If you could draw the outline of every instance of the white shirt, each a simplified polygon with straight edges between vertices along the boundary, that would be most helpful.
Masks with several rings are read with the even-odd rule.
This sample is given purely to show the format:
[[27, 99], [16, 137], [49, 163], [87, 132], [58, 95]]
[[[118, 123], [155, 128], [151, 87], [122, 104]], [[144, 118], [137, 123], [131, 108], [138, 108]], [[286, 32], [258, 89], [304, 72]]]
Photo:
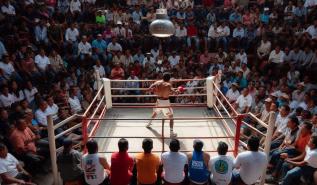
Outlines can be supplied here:
[[208, 37], [215, 38], [217, 37], [216, 30], [215, 32], [215, 27], [212, 25], [211, 25], [208, 31]]
[[26, 98], [29, 103], [30, 103], [34, 100], [34, 96], [38, 91], [36, 87], [34, 87], [30, 90], [28, 89], [24, 89], [24, 93]]
[[79, 100], [77, 96], [72, 97], [74, 98], [70, 97], [69, 97], [68, 101], [70, 105], [72, 112], [76, 113], [82, 111], [82, 108]]
[[45, 71], [47, 67], [50, 63], [49, 58], [46, 56], [42, 56], [38, 54], [38, 55], [35, 56], [35, 62], [37, 66], [40, 70]]
[[8, 6], [4, 5], [1, 6], [1, 12], [5, 14], [12, 15], [16, 15], [15, 9], [10, 3]]
[[187, 156], [183, 153], [179, 152], [166, 152], [162, 154], [161, 158], [163, 166], [164, 174], [164, 179], [169, 182], [172, 183], [179, 183], [183, 181], [185, 176], [184, 175], [184, 167], [188, 162]]
[[314, 168], [317, 168], [317, 149], [315, 149], [311, 150], [308, 146], [306, 149], [306, 155], [304, 159], [304, 161], [306, 161], [308, 166], [310, 166]]
[[81, 2], [78, 0], [75, 2], [75, 0], [72, 0], [70, 4], [70, 9], [71, 13], [74, 13], [74, 11], [79, 11], [80, 13], [81, 9]]
[[269, 61], [270, 59], [272, 63], [276, 63], [278, 64], [283, 63], [284, 53], [284, 52], [280, 50], [279, 53], [275, 53], [277, 52], [274, 50], [272, 50], [269, 56]]
[[144, 67], [146, 63], [155, 64], [155, 59], [152, 57], [151, 56], [149, 60], [147, 57], [145, 57], [142, 64], [143, 64], [143, 68]]
[[120, 27], [117, 27], [113, 29], [113, 33], [117, 36], [120, 36], [125, 38], [127, 36], [126, 33], [126, 29], [124, 27], [118, 28]]
[[120, 44], [118, 43], [113, 44], [112, 42], [108, 44], [107, 49], [108, 52], [115, 51], [122, 51], [122, 48]]
[[95, 65], [93, 67], [95, 71], [98, 71], [101, 78], [106, 76], [105, 70], [103, 66], [101, 64], [99, 67]]
[[22, 90], [21, 89], [18, 93], [18, 97], [16, 94], [12, 93], [12, 94], [14, 98], [14, 102], [18, 102], [23, 100], [25, 98], [24, 94]]
[[180, 57], [176, 55], [175, 57], [171, 56], [168, 57], [168, 60], [171, 66], [173, 67], [179, 63]]
[[59, 107], [54, 103], [51, 107], [49, 104], [46, 110], [46, 112], [49, 114], [47, 115], [52, 115], [52, 118], [54, 121], [58, 119], [58, 113]]
[[317, 28], [313, 25], [312, 25], [308, 27], [305, 32], [309, 33], [309, 34], [312, 38], [313, 39], [317, 38]]
[[0, 67], [3, 71], [5, 76], [9, 78], [15, 70], [12, 64], [10, 63], [8, 63], [0, 62]]
[[86, 183], [87, 183], [90, 185], [98, 185], [102, 183], [106, 177], [107, 176], [105, 172], [104, 168], [100, 163], [99, 155], [97, 154], [86, 154], [82, 159], [82, 169], [84, 169], [84, 174]]
[[10, 107], [12, 103], [13, 104], [15, 101], [13, 100], [15, 100], [13, 95], [9, 93], [8, 92], [8, 96], [6, 96], [3, 94], [0, 95], [0, 107], [5, 107], [3, 108], [7, 107]]
[[239, 172], [240, 176], [244, 183], [249, 184], [253, 184], [262, 176], [263, 172], [266, 167], [268, 160], [266, 154], [263, 152], [257, 152], [248, 151], [238, 154], [238, 155], [235, 160], [234, 164], [235, 168], [239, 168]]
[[230, 28], [228, 26], [222, 27], [221, 25], [217, 27], [216, 32], [218, 37], [226, 37], [230, 35]]
[[77, 41], [77, 37], [79, 36], [79, 32], [77, 28], [71, 29], [72, 28], [67, 28], [66, 32], [65, 33], [65, 39], [66, 41], [70, 41], [74, 42]]
[[187, 35], [187, 31], [185, 27], [182, 28], [184, 29], [180, 29], [180, 27], [178, 27], [175, 31], [175, 36], [178, 37], [186, 37]]
[[281, 133], [285, 133], [287, 127], [287, 123], [289, 120], [288, 116], [284, 117], [282, 117], [279, 113], [276, 119], [275, 126], [277, 128], [276, 130]]
[[231, 88], [227, 91], [226, 96], [230, 102], [235, 101], [237, 100], [240, 95], [239, 91], [237, 90], [234, 92]]
[[[9, 152], [6, 157], [7, 158], [0, 158], [0, 174], [4, 174], [10, 177], [15, 177], [17, 176], [19, 172], [18, 171], [17, 166], [19, 163], [17, 159], [12, 155]], [[0, 181], [1, 183], [1, 178]]]
[[251, 107], [252, 103], [252, 97], [249, 93], [247, 96], [245, 96], [241, 94], [236, 101], [236, 102], [241, 110], [242, 109], [243, 109], [247, 107]]
[[247, 64], [248, 60], [247, 62], [247, 56], [245, 52], [241, 54], [240, 52], [235, 55], [235, 60], [239, 59], [241, 63], [243, 63]]
[[89, 54], [90, 56], [91, 52], [91, 48], [92, 48], [90, 43], [88, 42], [85, 43], [81, 42], [78, 44], [78, 54]]
[[45, 111], [40, 110], [42, 109], [37, 109], [35, 113], [35, 119], [43, 126], [47, 126], [47, 116], [50, 115], [48, 111], [47, 112], [47, 108]]
[[234, 160], [232, 157], [223, 155], [219, 155], [219, 156], [212, 157], [209, 162], [209, 167], [211, 172], [210, 177], [213, 182], [218, 185], [227, 185], [231, 182], [232, 172], [233, 168]]

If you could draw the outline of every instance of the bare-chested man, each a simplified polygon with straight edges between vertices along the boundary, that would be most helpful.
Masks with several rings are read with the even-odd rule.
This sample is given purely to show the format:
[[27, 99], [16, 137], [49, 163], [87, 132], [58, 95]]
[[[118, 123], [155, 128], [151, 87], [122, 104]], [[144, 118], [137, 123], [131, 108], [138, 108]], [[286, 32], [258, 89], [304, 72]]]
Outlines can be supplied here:
[[[170, 119], [170, 137], [176, 137], [177, 135], [173, 130], [174, 120], [172, 119], [173, 117], [173, 111], [171, 107], [170, 106], [169, 96], [174, 93], [178, 93], [178, 90], [173, 90], [172, 86], [170, 82], [170, 74], [166, 72], [163, 76], [163, 80], [161, 80], [157, 81], [150, 86], [149, 90], [152, 91], [158, 96], [156, 106], [164, 106], [164, 108], [155, 108], [153, 109], [153, 113], [151, 118], [154, 119], [159, 113], [163, 113], [164, 117], [166, 117]], [[152, 122], [152, 120], [150, 120], [146, 127], [150, 129]]]

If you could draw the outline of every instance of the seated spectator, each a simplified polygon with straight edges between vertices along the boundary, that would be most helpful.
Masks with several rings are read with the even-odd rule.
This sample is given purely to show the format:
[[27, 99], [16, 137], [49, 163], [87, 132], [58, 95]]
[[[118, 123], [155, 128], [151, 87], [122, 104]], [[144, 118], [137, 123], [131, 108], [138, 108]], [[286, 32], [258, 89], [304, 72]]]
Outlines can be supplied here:
[[233, 83], [232, 82], [231, 87], [228, 91], [227, 90], [226, 97], [230, 103], [232, 103], [236, 102], [240, 95], [240, 93], [238, 89], [238, 85], [237, 83]]
[[156, 184], [158, 177], [160, 177], [159, 171], [160, 163], [160, 158], [156, 155], [152, 153], [151, 152], [153, 148], [153, 143], [152, 139], [144, 139], [142, 143], [142, 147], [144, 151], [144, 153], [137, 154], [135, 157], [135, 162], [137, 174], [137, 180], [138, 184], [143, 184], [152, 185]]
[[188, 161], [187, 156], [183, 153], [179, 152], [180, 148], [180, 144], [179, 140], [173, 138], [170, 142], [169, 149], [170, 147], [170, 152], [166, 152], [162, 154], [161, 159], [163, 167], [163, 181], [168, 185], [180, 185], [184, 181], [188, 166]]
[[77, 96], [77, 89], [76, 87], [72, 87], [70, 90], [69, 95], [68, 102], [70, 106], [72, 113], [79, 113], [83, 111], [79, 98]]
[[10, 93], [9, 92], [9, 88], [7, 86], [3, 86], [1, 91], [0, 98], [0, 107], [3, 108], [10, 108], [11, 106], [15, 101], [14, 96]]
[[98, 143], [94, 140], [90, 140], [86, 143], [87, 151], [88, 149], [88, 154], [84, 155], [82, 158], [82, 169], [84, 170], [84, 174], [86, 183], [90, 185], [105, 184], [107, 183], [109, 179], [108, 177], [110, 168], [106, 158], [98, 156]]
[[64, 184], [81, 182], [83, 178], [83, 171], [80, 167], [81, 160], [82, 156], [81, 155], [78, 151], [73, 149], [73, 144], [72, 140], [66, 138], [63, 142], [63, 150], [57, 154], [57, 166]]
[[12, 61], [10, 61], [10, 59], [8, 55], [6, 54], [4, 55], [3, 56], [3, 61], [0, 62], [0, 67], [2, 70], [4, 74], [4, 77], [8, 80], [12, 79], [20, 81], [22, 80], [20, 76], [16, 71], [13, 65], [14, 65]]
[[16, 81], [11, 81], [10, 86], [10, 91], [12, 94], [14, 98], [14, 102], [21, 102], [21, 101], [25, 100], [25, 97], [23, 92], [19, 86], [18, 85]]
[[54, 102], [54, 100], [52, 96], [48, 96], [47, 98], [46, 96], [46, 101], [48, 105], [47, 108], [46, 113], [47, 111], [47, 114], [52, 116], [53, 121], [56, 121], [58, 118], [58, 112], [59, 108]]
[[[317, 137], [314, 133], [311, 137], [305, 152], [304, 152], [299, 156], [292, 158], [286, 158], [285, 160], [285, 164], [283, 164], [283, 171], [282, 173], [284, 178], [283, 179], [281, 185], [286, 185], [299, 184], [301, 176], [303, 176], [307, 182], [313, 182], [313, 175], [317, 168], [317, 150], [316, 152], [317, 146]], [[290, 165], [295, 167], [292, 169], [290, 169]]]
[[207, 153], [202, 151], [204, 144], [201, 140], [194, 140], [193, 146], [194, 150], [192, 154], [188, 154], [188, 177], [190, 181], [191, 184], [204, 184], [204, 185], [208, 184], [208, 180], [210, 175], [208, 168], [208, 164], [210, 159], [210, 155]]
[[49, 114], [48, 109], [48, 105], [46, 101], [43, 100], [39, 102], [39, 107], [36, 111], [35, 113], [35, 117], [41, 127], [42, 126], [47, 127], [47, 117]]
[[275, 126], [272, 138], [271, 150], [276, 148], [280, 146], [284, 138], [284, 134], [282, 133], [285, 133], [287, 125], [289, 119], [289, 115], [290, 109], [288, 105], [285, 105], [281, 106], [280, 110], [275, 122]]
[[266, 167], [268, 160], [267, 162], [267, 157], [265, 153], [260, 151], [259, 150], [259, 146], [260, 142], [259, 138], [255, 137], [256, 136], [251, 136], [247, 143], [249, 151], [244, 151], [246, 152], [239, 153], [234, 162], [234, 168], [238, 169], [238, 172], [233, 174], [233, 185], [244, 184], [254, 184], [259, 180], [263, 173]]
[[78, 45], [78, 55], [81, 60], [83, 60], [88, 57], [91, 56], [92, 52], [92, 48], [90, 43], [88, 42], [87, 41], [87, 36], [83, 35], [85, 36], [82, 36], [82, 40], [81, 41]]
[[29, 185], [33, 185], [35, 184], [31, 182], [31, 176], [22, 166], [19, 162], [12, 154], [8, 153], [8, 149], [7, 148], [4, 144], [0, 143], [0, 181], [1, 179], [3, 184], [18, 184]]
[[38, 149], [36, 146], [36, 142], [40, 137], [39, 135], [35, 135], [27, 125], [26, 121], [21, 118], [16, 121], [16, 127], [12, 132], [10, 136], [10, 140], [15, 153], [25, 162], [27, 167], [32, 169], [33, 170], [40, 167], [41, 163], [44, 159], [42, 155], [38, 155], [42, 152], [39, 147]]
[[47, 72], [50, 68], [50, 62], [48, 57], [46, 56], [45, 51], [44, 49], [40, 49], [40, 50], [39, 54], [35, 56], [35, 63], [40, 71], [43, 72]]
[[249, 91], [246, 87], [245, 89], [243, 89], [242, 93], [237, 99], [235, 102], [234, 107], [236, 107], [238, 111], [238, 112], [243, 113], [249, 112], [249, 111], [251, 107], [252, 101], [252, 97], [249, 93]]
[[219, 156], [215, 156], [211, 158], [209, 162], [209, 166], [210, 172], [211, 172], [210, 177], [212, 184], [221, 185], [229, 185], [231, 181], [232, 177], [232, 172], [234, 163], [234, 159], [231, 157], [226, 155], [228, 150], [228, 146], [224, 141], [223, 143], [222, 141], [218, 143], [217, 151]]
[[134, 165], [133, 158], [127, 153], [129, 146], [128, 141], [123, 138], [118, 141], [118, 144], [119, 152], [113, 153], [111, 156], [111, 173], [110, 180], [111, 184], [129, 185], [131, 180], [133, 167]]

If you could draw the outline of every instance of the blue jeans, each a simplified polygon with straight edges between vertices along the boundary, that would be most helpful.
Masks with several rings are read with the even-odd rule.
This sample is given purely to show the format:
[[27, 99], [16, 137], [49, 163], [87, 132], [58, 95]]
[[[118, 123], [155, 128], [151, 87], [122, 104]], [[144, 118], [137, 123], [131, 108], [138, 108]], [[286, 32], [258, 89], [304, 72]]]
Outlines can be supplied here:
[[245, 184], [241, 178], [240, 174], [238, 173], [240, 172], [233, 172], [232, 177], [232, 181], [231, 179], [232, 183], [230, 184], [234, 185], [238, 185]]
[[[316, 170], [315, 168], [306, 165], [301, 167], [296, 167], [292, 169], [287, 172], [285, 177], [283, 179], [282, 185], [297, 185], [300, 180], [301, 176], [303, 176], [307, 179], [312, 180], [313, 175]], [[283, 165], [283, 169], [285, 166], [285, 170], [284, 168], [283, 171], [286, 170], [287, 166], [287, 164]]]

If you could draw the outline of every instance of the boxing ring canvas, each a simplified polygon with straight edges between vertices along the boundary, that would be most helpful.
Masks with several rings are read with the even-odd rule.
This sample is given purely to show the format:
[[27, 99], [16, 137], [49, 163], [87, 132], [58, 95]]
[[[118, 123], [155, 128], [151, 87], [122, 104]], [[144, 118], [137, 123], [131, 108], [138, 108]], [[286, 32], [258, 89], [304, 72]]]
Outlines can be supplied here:
[[[142, 138], [148, 137], [152, 137], [154, 145], [152, 150], [157, 153], [162, 153], [162, 120], [154, 120], [151, 128], [146, 128], [147, 120], [102, 120], [93, 138], [97, 139], [99, 146], [99, 151], [106, 154], [107, 158], [113, 152], [118, 151], [117, 142], [122, 137], [128, 138], [129, 142], [129, 152], [133, 153], [142, 152]], [[174, 131], [177, 132], [181, 145], [181, 151], [189, 152], [193, 150], [193, 142], [194, 138], [201, 139], [204, 143], [204, 150], [209, 151], [216, 151], [217, 147], [219, 141], [224, 141], [229, 144], [229, 148], [233, 148], [234, 142], [232, 138], [217, 138], [211, 139], [206, 137], [226, 137], [230, 136], [223, 124], [221, 120], [208, 119], [204, 120], [174, 120]], [[132, 109], [126, 108], [112, 108], [106, 113], [105, 118], [116, 119], [146, 119], [150, 118], [152, 112], [152, 108], [136, 108]], [[193, 118], [198, 117], [202, 118], [207, 117], [214, 116], [212, 111], [204, 107], [191, 108], [187, 107], [173, 107], [174, 117], [191, 117]], [[165, 120], [165, 124], [164, 129], [165, 137], [169, 137], [169, 120]], [[170, 139], [168, 138], [164, 140], [165, 151], [169, 150], [168, 146]], [[164, 118], [160, 114], [158, 118]], [[110, 137], [106, 139], [102, 139], [105, 137]]]

